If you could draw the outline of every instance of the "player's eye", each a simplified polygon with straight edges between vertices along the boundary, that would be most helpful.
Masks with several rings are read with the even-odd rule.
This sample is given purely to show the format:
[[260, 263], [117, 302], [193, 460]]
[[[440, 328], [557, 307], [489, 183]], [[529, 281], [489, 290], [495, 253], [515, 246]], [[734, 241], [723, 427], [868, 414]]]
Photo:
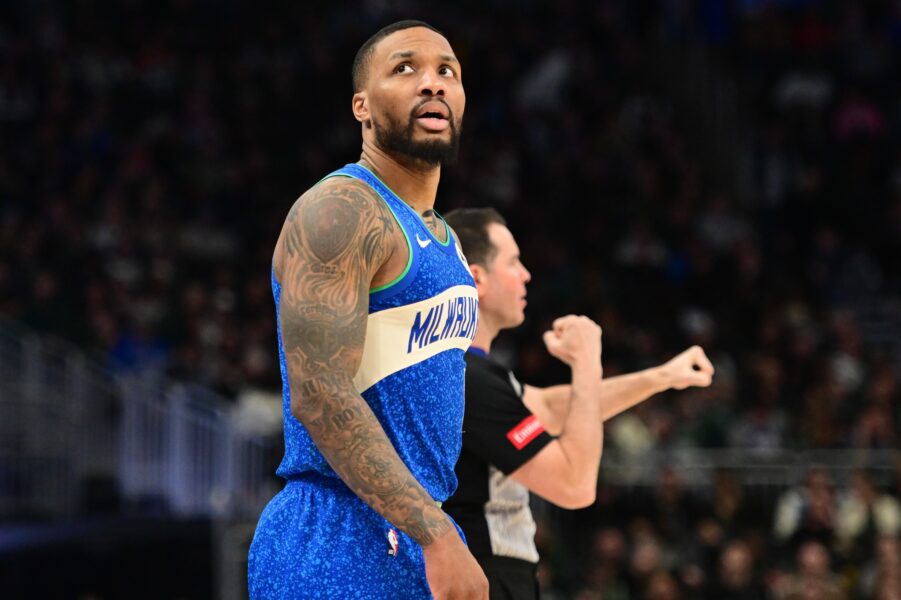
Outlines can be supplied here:
[[440, 67], [439, 72], [440, 75], [449, 76], [455, 76], [456, 74], [454, 70], [450, 67], [445, 65], [445, 66]]
[[401, 63], [395, 67], [394, 72], [397, 73], [401, 73], [412, 72], [412, 66], [408, 63]]

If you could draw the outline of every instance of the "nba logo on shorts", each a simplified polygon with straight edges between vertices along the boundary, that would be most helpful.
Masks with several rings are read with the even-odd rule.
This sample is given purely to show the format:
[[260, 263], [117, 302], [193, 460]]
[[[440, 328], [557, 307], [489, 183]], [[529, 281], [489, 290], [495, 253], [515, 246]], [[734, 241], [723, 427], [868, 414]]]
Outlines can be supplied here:
[[388, 554], [392, 556], [397, 556], [398, 552], [398, 542], [397, 535], [394, 529], [389, 529], [387, 535], [388, 540], [390, 547]]

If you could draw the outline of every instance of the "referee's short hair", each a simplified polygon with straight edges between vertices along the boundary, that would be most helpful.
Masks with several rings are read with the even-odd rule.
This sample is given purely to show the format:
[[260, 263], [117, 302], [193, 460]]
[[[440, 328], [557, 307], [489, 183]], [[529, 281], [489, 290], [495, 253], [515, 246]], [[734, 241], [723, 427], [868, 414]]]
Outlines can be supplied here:
[[456, 233], [467, 261], [471, 264], [478, 264], [486, 269], [498, 250], [491, 242], [488, 232], [489, 225], [493, 223], [506, 226], [506, 222], [502, 215], [493, 208], [475, 208], [455, 209], [445, 215], [445, 220], [453, 229]]

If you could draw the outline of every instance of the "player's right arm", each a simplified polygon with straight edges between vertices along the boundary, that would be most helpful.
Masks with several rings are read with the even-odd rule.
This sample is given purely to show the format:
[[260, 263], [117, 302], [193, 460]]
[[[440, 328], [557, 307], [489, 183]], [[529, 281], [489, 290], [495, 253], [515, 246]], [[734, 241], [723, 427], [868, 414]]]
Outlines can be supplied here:
[[[487, 597], [487, 582], [449, 520], [401, 460], [373, 412], [355, 388], [352, 380], [361, 362], [367, 322], [370, 285], [379, 269], [391, 258], [398, 226], [386, 208], [366, 185], [354, 179], [334, 178], [320, 183], [297, 201], [290, 211], [276, 249], [275, 270], [282, 287], [279, 318], [289, 380], [292, 414], [305, 426], [318, 449], [350, 489], [387, 520], [412, 537], [425, 549], [427, 577], [436, 597]], [[463, 568], [463, 577], [453, 577], [451, 567]]]

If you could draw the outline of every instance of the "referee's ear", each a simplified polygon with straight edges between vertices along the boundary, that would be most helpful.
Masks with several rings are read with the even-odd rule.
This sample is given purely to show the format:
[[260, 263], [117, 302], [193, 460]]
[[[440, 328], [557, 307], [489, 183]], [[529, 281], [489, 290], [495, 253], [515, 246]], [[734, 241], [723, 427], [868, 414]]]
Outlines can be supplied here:
[[469, 268], [475, 283], [479, 296], [482, 296], [484, 287], [487, 283], [487, 272], [483, 266], [478, 264], [470, 263]]

